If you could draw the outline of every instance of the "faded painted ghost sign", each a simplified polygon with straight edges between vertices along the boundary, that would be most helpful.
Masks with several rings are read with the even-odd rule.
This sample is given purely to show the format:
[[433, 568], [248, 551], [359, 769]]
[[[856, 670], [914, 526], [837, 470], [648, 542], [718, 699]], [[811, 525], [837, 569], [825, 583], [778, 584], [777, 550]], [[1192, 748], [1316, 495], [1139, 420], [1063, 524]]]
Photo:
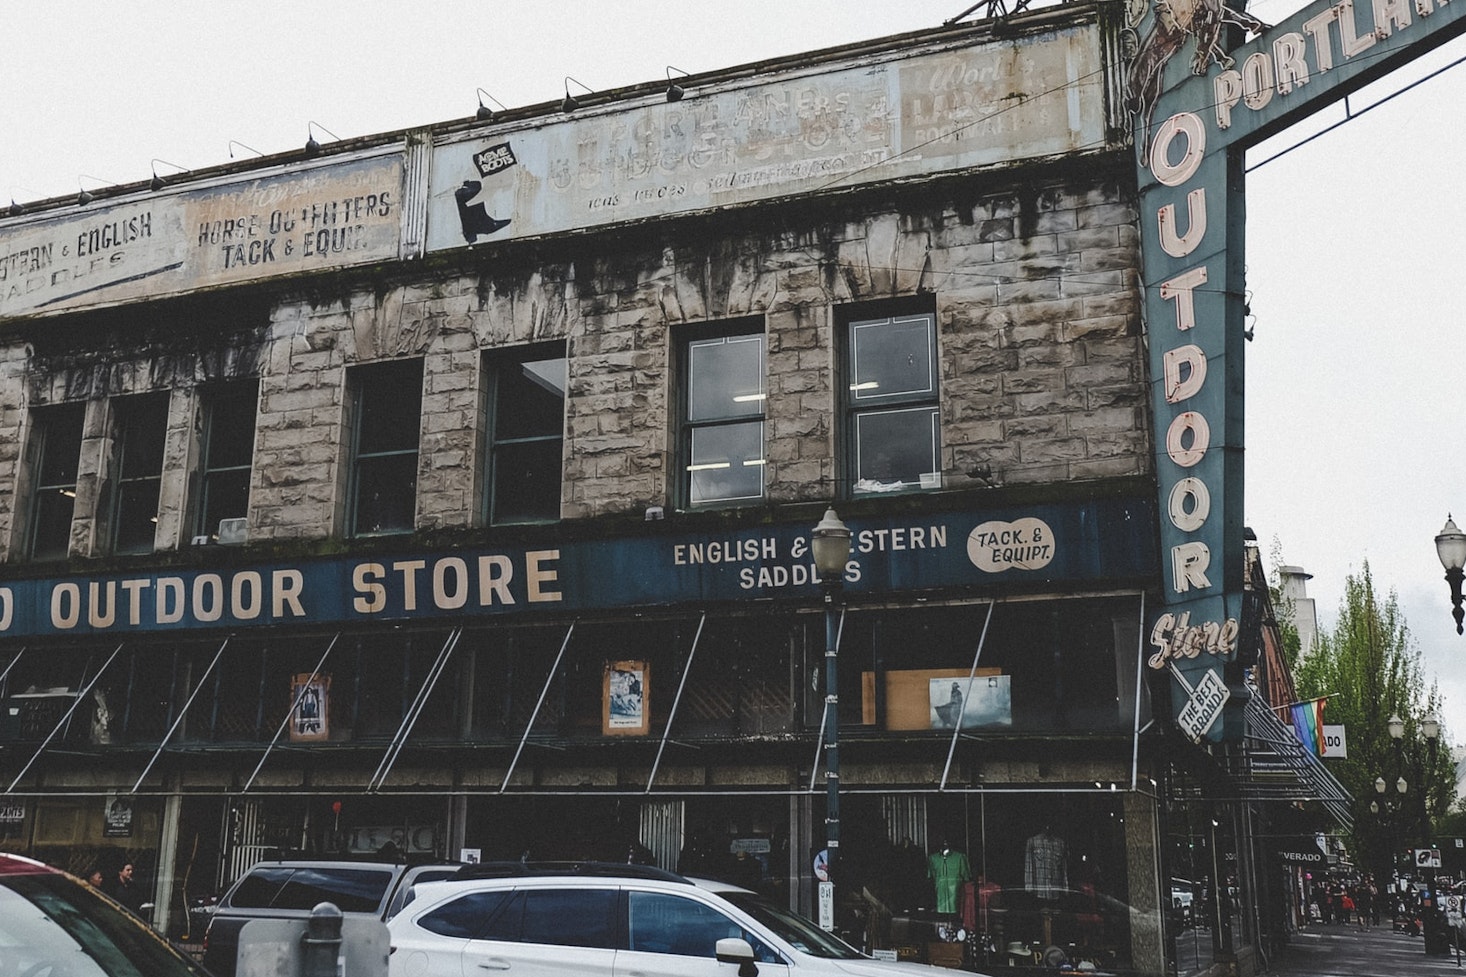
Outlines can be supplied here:
[[823, 190], [1080, 151], [1106, 144], [1103, 58], [1098, 29], [1089, 24], [1038, 35], [911, 55], [909, 51], [854, 67], [843, 65], [769, 74], [698, 92], [675, 104], [657, 97], [595, 113], [588, 110], [535, 125], [494, 125], [446, 137], [434, 147], [429, 188], [427, 246], [430, 251], [619, 222], [657, 218]]
[[[1137, 42], [1127, 81], [1128, 106], [1133, 114], [1139, 180], [1145, 299], [1152, 383], [1165, 603], [1151, 623], [1151, 667], [1172, 669], [1172, 702], [1178, 720], [1208, 672], [1217, 672], [1235, 653], [1244, 572], [1242, 510], [1244, 263], [1244, 149], [1466, 29], [1466, 3], [1437, 0], [1342, 0], [1314, 3], [1274, 28], [1216, 0], [1157, 0], [1130, 24]], [[1235, 696], [1220, 721], [1210, 726], [1205, 739], [1235, 739], [1242, 733]], [[1245, 31], [1256, 38], [1228, 51], [1225, 36]]]
[[0, 317], [73, 309], [177, 293], [249, 280], [397, 258], [399, 251], [403, 179], [401, 149], [388, 156], [297, 169], [201, 188], [134, 196], [116, 203], [73, 208], [7, 227], [0, 235]]

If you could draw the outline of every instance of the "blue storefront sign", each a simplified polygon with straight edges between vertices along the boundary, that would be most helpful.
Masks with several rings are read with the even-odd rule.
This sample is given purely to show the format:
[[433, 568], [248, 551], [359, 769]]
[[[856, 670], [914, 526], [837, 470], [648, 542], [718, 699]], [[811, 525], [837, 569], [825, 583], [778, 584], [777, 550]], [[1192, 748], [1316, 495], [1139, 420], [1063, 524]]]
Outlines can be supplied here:
[[[542, 546], [408, 551], [388, 556], [326, 558], [292, 563], [0, 582], [0, 636], [143, 632], [284, 625], [346, 625], [374, 620], [397, 621], [779, 599], [814, 600], [819, 584], [809, 546], [809, 526], [787, 524], [740, 529], [719, 535], [669, 533], [621, 539], [551, 541]], [[1153, 504], [1144, 498], [1109, 500], [850, 521], [852, 549], [842, 582], [851, 596], [1146, 580], [1156, 573], [1152, 536]]]

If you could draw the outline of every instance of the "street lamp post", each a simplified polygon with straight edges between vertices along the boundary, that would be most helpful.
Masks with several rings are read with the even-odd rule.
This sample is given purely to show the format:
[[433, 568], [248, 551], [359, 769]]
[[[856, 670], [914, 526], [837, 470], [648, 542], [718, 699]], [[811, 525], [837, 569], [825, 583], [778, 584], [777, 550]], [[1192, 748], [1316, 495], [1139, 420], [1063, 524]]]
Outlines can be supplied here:
[[826, 633], [824, 742], [827, 796], [826, 805], [826, 852], [829, 881], [821, 883], [821, 907], [830, 906], [828, 917], [822, 908], [820, 923], [828, 930], [833, 930], [834, 883], [840, 852], [840, 841], [838, 667], [838, 601], [850, 549], [851, 531], [830, 507], [811, 533], [812, 556], [821, 581]]
[[[1418, 769], [1420, 834], [1422, 850], [1430, 850], [1432, 830], [1428, 806], [1430, 776], [1435, 765], [1441, 729], [1439, 721], [1432, 714], [1421, 722], [1421, 731], [1426, 741], [1427, 755], [1423, 766]], [[1449, 953], [1449, 931], [1440, 895], [1436, 887], [1436, 871], [1433, 861], [1426, 869], [1426, 881], [1430, 898], [1427, 905], [1423, 907], [1425, 953]]]
[[[1416, 781], [1420, 851], [1431, 850], [1431, 827], [1428, 805], [1430, 776], [1435, 764], [1442, 725], [1434, 716], [1428, 716], [1419, 724], [1427, 749], [1426, 758], [1421, 762], [1418, 749], [1412, 750], [1409, 764]], [[1435, 866], [1418, 858], [1413, 859], [1416, 883], [1422, 893], [1421, 913], [1424, 932], [1424, 949], [1427, 954], [1448, 952], [1448, 936], [1447, 925], [1436, 888]], [[1394, 745], [1397, 770], [1403, 770], [1406, 758], [1402, 754], [1405, 725], [1397, 713], [1388, 720], [1388, 731]], [[1402, 774], [1394, 785], [1399, 795], [1405, 795], [1409, 787]], [[1376, 793], [1386, 794], [1386, 782], [1382, 776], [1375, 780]], [[1383, 807], [1393, 814], [1395, 806], [1387, 801]], [[1409, 817], [1402, 814], [1400, 820], [1408, 823]]]
[[1466, 575], [1466, 535], [1458, 528], [1449, 514], [1447, 522], [1435, 539], [1439, 559], [1446, 571], [1445, 578], [1450, 586], [1453, 605], [1453, 616], [1456, 622], [1458, 635], [1463, 633], [1463, 619], [1466, 619], [1466, 610], [1463, 610], [1463, 579]]
[[[1374, 787], [1379, 799], [1370, 803], [1371, 812], [1379, 816], [1389, 852], [1388, 878], [1392, 887], [1397, 873], [1398, 865], [1397, 813], [1403, 805], [1403, 796], [1408, 792], [1408, 785], [1402, 775], [1394, 784], [1395, 791], [1402, 797], [1387, 796], [1389, 787], [1383, 776], [1378, 776], [1374, 782]], [[1386, 873], [1380, 873], [1381, 885], [1386, 879]]]
[[1439, 740], [1441, 733], [1441, 723], [1432, 715], [1426, 717], [1421, 724], [1421, 731], [1426, 741], [1428, 751], [1426, 765], [1419, 775], [1420, 790], [1421, 839], [1424, 847], [1430, 847], [1432, 828], [1429, 817], [1428, 804], [1428, 793], [1429, 777], [1435, 766]]

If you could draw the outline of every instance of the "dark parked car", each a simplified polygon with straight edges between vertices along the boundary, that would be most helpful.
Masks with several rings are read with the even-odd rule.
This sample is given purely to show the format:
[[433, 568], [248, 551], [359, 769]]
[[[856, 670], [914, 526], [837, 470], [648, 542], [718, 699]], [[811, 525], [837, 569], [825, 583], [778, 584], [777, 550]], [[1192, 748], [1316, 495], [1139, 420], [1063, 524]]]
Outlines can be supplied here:
[[386, 919], [404, 904], [414, 883], [452, 878], [461, 866], [455, 863], [408, 864], [400, 862], [304, 859], [283, 859], [258, 862], [235, 883], [214, 908], [205, 939], [204, 964], [219, 977], [233, 977], [236, 969], [240, 932], [247, 922], [257, 919], [305, 919], [315, 906], [325, 901], [335, 904], [344, 914]]
[[0, 854], [0, 962], [6, 975], [53, 977], [208, 977], [204, 970], [117, 904], [80, 879], [36, 861], [15, 855]]

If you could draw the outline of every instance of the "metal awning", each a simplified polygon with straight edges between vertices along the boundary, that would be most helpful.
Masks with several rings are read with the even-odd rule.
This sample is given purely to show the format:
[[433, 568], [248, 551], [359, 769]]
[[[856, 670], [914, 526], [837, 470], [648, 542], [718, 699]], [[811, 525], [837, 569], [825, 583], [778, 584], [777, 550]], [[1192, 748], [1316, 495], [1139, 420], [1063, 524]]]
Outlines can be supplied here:
[[1344, 830], [1352, 829], [1352, 796], [1325, 766], [1321, 759], [1299, 742], [1292, 729], [1282, 723], [1267, 704], [1256, 693], [1247, 701], [1246, 712], [1247, 728], [1245, 750], [1232, 761], [1241, 767], [1233, 770], [1242, 787], [1246, 799], [1319, 802]]

